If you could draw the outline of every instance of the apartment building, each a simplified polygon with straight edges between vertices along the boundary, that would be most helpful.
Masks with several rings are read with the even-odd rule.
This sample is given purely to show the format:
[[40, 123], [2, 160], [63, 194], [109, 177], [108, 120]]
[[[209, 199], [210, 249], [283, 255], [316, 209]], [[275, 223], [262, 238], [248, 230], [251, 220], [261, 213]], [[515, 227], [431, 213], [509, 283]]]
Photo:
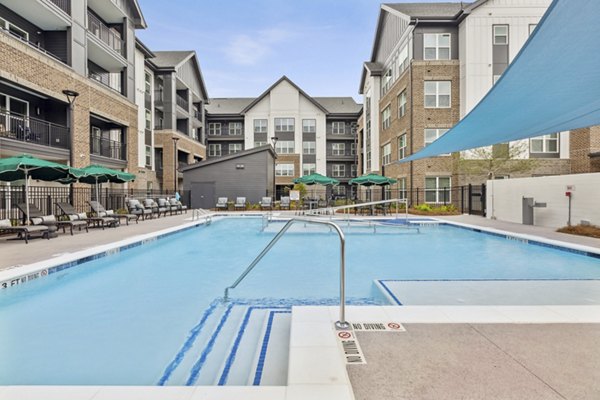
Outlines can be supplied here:
[[295, 178], [317, 172], [337, 179], [342, 183], [334, 189], [334, 194], [340, 196], [351, 195], [348, 183], [351, 178], [356, 176], [357, 158], [357, 120], [362, 108], [350, 97], [311, 97], [287, 77], [283, 76], [263, 93], [256, 98], [214, 98], [206, 107], [206, 114], [208, 158], [220, 157], [267, 144], [274, 144], [277, 156], [275, 170], [277, 190], [280, 194], [284, 187], [292, 187]]
[[[0, 0], [0, 115], [0, 153], [2, 157], [25, 152], [47, 159], [68, 163], [77, 167], [96, 163], [138, 174], [135, 186], [146, 187], [145, 174], [139, 174], [138, 154], [138, 110], [135, 103], [135, 30], [147, 28], [137, 0], [31, 0]], [[79, 95], [66, 97], [65, 92]], [[73, 104], [72, 116], [70, 112], [70, 100]]]
[[[450, 154], [402, 164], [396, 162], [421, 149], [441, 136], [470, 111], [485, 95], [499, 78], [517, 54], [549, 6], [551, 0], [481, 0], [471, 3], [410, 3], [382, 4], [370, 60], [364, 63], [359, 92], [364, 96], [364, 112], [361, 123], [362, 131], [361, 141], [362, 169], [365, 173], [376, 172], [398, 179], [400, 189], [426, 189], [425, 202], [438, 203], [445, 187], [484, 182], [490, 174], [481, 160], [482, 156], [496, 152], [510, 152], [515, 159], [493, 174], [496, 178], [571, 173], [571, 133], [562, 132], [473, 152]], [[514, 168], [518, 159], [533, 159], [526, 168]]]

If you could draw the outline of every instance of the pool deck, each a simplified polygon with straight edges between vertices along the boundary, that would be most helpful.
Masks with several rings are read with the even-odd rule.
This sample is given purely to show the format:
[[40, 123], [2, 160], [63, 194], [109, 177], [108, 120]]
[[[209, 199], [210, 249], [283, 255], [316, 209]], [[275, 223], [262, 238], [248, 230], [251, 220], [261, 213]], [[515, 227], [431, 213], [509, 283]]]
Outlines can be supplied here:
[[[555, 399], [600, 398], [600, 305], [474, 306], [425, 306], [347, 306], [347, 319], [352, 322], [398, 322], [407, 330], [402, 332], [353, 332], [362, 349], [366, 364], [344, 365], [342, 348], [332, 322], [338, 319], [338, 307], [293, 307], [287, 387], [132, 387], [90, 386], [54, 387], [32, 386], [24, 387], [0, 386], [0, 399], [145, 399], [150, 398], [173, 399], [329, 399], [349, 400], [384, 399], [485, 399], [489, 398], [518, 399], [524, 398]], [[105, 230], [93, 229], [88, 234], [76, 232], [74, 236], [62, 234], [51, 240], [33, 239], [29, 244], [0, 238], [0, 270], [11, 269], [121, 240], [125, 240], [188, 223], [192, 216], [188, 213]], [[557, 233], [553, 229], [527, 226], [485, 219], [480, 217], [461, 215], [438, 219], [532, 236], [600, 249], [600, 240]], [[293, 212], [278, 215], [293, 217]]]

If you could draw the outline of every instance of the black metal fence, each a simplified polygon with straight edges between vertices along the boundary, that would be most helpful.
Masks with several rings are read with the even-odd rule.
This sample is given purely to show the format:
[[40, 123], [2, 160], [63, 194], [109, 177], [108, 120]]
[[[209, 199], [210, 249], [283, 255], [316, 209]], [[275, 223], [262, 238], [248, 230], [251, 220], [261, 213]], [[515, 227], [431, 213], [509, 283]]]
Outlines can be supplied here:
[[[46, 215], [60, 215], [62, 211], [56, 206], [56, 202], [66, 202], [71, 204], [80, 212], [87, 212], [91, 211], [88, 201], [97, 200], [95, 186], [79, 187], [63, 186], [57, 187], [29, 186], [29, 202], [37, 207]], [[108, 209], [116, 211], [126, 208], [126, 199], [141, 199], [150, 198], [154, 199], [174, 197], [174, 193], [167, 191], [106, 188], [101, 188], [98, 192], [99, 201]], [[25, 186], [0, 186], [0, 219], [9, 219], [20, 220], [24, 217], [17, 207], [18, 203], [25, 203]], [[179, 191], [182, 203], [189, 206], [190, 202], [190, 191]]]

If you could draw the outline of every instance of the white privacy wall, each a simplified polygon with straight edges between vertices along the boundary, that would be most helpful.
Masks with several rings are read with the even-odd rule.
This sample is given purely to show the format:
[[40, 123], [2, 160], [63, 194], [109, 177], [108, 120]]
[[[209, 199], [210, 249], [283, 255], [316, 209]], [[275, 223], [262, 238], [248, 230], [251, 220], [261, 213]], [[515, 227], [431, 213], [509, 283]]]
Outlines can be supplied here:
[[576, 190], [572, 191], [571, 225], [577, 225], [582, 220], [588, 220], [594, 225], [600, 225], [600, 173], [567, 175], [499, 180], [487, 181], [487, 218], [494, 217], [499, 220], [522, 223], [522, 197], [533, 197], [534, 201], [547, 203], [547, 208], [534, 208], [534, 225], [557, 228], [567, 225], [568, 217], [568, 199], [565, 195], [568, 185], [574, 186]]

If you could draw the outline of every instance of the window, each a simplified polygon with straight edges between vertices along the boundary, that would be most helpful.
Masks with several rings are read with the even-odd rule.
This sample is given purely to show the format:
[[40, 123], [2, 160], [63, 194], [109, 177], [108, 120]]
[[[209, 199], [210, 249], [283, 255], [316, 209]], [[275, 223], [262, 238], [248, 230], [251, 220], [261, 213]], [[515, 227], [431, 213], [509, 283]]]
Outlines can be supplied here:
[[303, 166], [303, 175], [308, 175], [312, 174], [316, 172], [316, 164], [314, 163], [304, 163]]
[[145, 163], [146, 167], [150, 168], [152, 164], [152, 146], [145, 145]]
[[230, 143], [229, 146], [229, 154], [234, 154], [242, 151], [242, 144], [240, 143]]
[[275, 118], [275, 131], [278, 132], [294, 132], [294, 118]]
[[343, 135], [346, 133], [345, 130], [345, 122], [341, 121], [343, 122], [333, 122], [332, 125], [332, 134], [337, 135]]
[[266, 145], [268, 143], [265, 141], [255, 141], [254, 143], [254, 147], [258, 147]]
[[145, 129], [150, 130], [152, 129], [151, 112], [150, 110], [146, 109], [145, 112]]
[[496, 45], [508, 45], [508, 39], [509, 29], [508, 25], [494, 25], [493, 28], [493, 44]]
[[432, 143], [449, 130], [447, 129], [441, 129], [437, 128], [433, 129], [429, 128], [425, 128], [425, 143], [424, 145], [426, 146]]
[[391, 115], [390, 106], [388, 106], [383, 110], [382, 115], [382, 127], [384, 130], [389, 128], [391, 123]]
[[537, 24], [529, 24], [529, 35], [531, 35], [537, 26]]
[[357, 175], [357, 166], [356, 164], [352, 164], [351, 167], [351, 177], [356, 177]]
[[151, 91], [151, 75], [149, 72], [145, 72], [145, 93], [149, 95], [150, 95]]
[[407, 101], [406, 94], [406, 89], [399, 94], [397, 99], [398, 101], [398, 117], [400, 118], [404, 116], [406, 112], [406, 105]]
[[400, 76], [404, 70], [408, 67], [408, 45], [405, 45], [400, 51], [398, 57], [398, 76]]
[[451, 178], [449, 177], [427, 177], [425, 180], [425, 199], [426, 203], [447, 203], [451, 201], [451, 194], [449, 188], [450, 188]]
[[289, 177], [293, 177], [294, 175], [294, 164], [276, 164], [275, 170], [276, 172], [276, 176]]
[[425, 103], [425, 108], [449, 108], [451, 103], [451, 81], [424, 81]]
[[337, 156], [341, 156], [345, 155], [345, 143], [333, 143], [332, 146], [332, 155]]
[[306, 155], [314, 155], [316, 152], [316, 142], [312, 141], [307, 141], [303, 142], [303, 154]]
[[398, 198], [401, 199], [405, 199], [407, 198], [406, 185], [406, 178], [399, 178], [397, 179], [398, 193]]
[[242, 123], [240, 122], [229, 122], [229, 135], [242, 135]]
[[382, 87], [381, 89], [382, 93], [382, 97], [388, 91], [392, 83], [392, 75], [393, 71], [390, 67], [385, 73], [382, 79]]
[[356, 143], [351, 143], [350, 146], [350, 155], [355, 156], [356, 154]]
[[27, 41], [29, 40], [29, 33], [24, 30], [9, 22], [7, 23], [8, 27], [8, 31], [15, 36], [16, 36]]
[[530, 153], [559, 153], [559, 133], [554, 133], [552, 134], [546, 135], [535, 138], [530, 139]]
[[209, 135], [221, 135], [221, 123], [209, 123]]
[[406, 134], [402, 134], [402, 135], [398, 137], [398, 160], [400, 160], [406, 157], [407, 140], [406, 139], [407, 135]]
[[254, 119], [254, 133], [267, 133], [268, 125], [268, 120], [266, 119]]
[[314, 119], [304, 119], [302, 120], [303, 128], [303, 133], [315, 133], [316, 131], [316, 120]]
[[335, 177], [345, 177], [345, 167], [347, 167], [343, 164], [333, 164], [332, 167], [332, 176]]
[[450, 60], [450, 34], [446, 33], [441, 34], [424, 34], [424, 60]]
[[276, 144], [276, 153], [281, 154], [293, 154], [294, 152], [294, 141], [278, 141]]
[[382, 164], [385, 165], [390, 164], [391, 162], [391, 145], [392, 144], [388, 143], [383, 146], [382, 147]]
[[346, 196], [346, 186], [341, 185], [337, 185], [332, 188], [332, 191], [333, 195], [338, 196]]
[[220, 157], [221, 155], [221, 144], [209, 144], [209, 157]]

